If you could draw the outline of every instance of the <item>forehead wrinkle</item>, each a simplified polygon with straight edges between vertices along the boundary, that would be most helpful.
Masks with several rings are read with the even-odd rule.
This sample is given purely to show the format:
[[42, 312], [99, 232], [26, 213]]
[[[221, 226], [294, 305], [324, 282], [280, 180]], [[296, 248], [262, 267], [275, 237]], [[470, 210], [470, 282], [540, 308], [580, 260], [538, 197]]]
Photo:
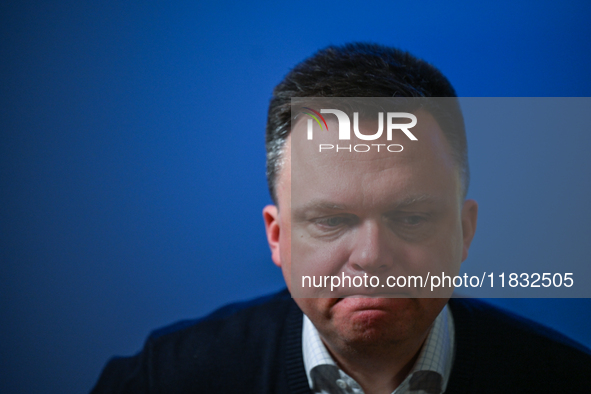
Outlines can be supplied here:
[[420, 194], [422, 195], [410, 196], [408, 197], [395, 203], [393, 207], [398, 208], [408, 206], [416, 203], [428, 201], [433, 200], [433, 196], [429, 194]]
[[[410, 194], [383, 204], [379, 203], [380, 196], [376, 196], [371, 194], [367, 192], [369, 188], [365, 186], [361, 188], [362, 198], [362, 205], [371, 207], [378, 206], [385, 206], [387, 210], [395, 210], [413, 205], [422, 202], [431, 202], [435, 200], [435, 197], [431, 194], [426, 193], [420, 194]], [[384, 197], [389, 198], [388, 195]]]
[[[371, 206], [375, 205], [375, 200], [378, 200], [384, 196], [377, 196], [371, 193], [372, 188], [372, 184], [377, 182], [381, 184], [381, 183], [385, 182], [389, 184], [396, 183], [396, 179], [388, 179], [392, 176], [388, 172], [394, 168], [391, 166], [383, 166], [383, 162], [378, 162], [381, 168], [375, 170], [375, 172], [367, 172], [362, 175], [361, 181], [361, 185], [360, 189], [362, 197], [363, 205], [369, 204]], [[392, 187], [388, 187], [388, 189], [384, 192], [391, 192]]]
[[342, 204], [337, 204], [337, 203], [319, 199], [313, 199], [307, 203], [302, 206], [301, 209], [306, 210], [312, 209], [333, 210], [345, 210], [349, 209], [349, 206]]

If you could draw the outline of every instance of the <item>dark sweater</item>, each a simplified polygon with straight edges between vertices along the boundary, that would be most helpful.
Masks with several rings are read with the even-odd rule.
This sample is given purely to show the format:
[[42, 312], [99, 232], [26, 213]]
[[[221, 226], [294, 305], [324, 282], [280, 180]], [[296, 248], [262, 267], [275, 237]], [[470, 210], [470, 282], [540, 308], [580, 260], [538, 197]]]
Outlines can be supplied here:
[[[92, 393], [258, 393], [310, 393], [304, 367], [301, 347], [302, 313], [287, 292], [283, 292], [248, 302], [228, 305], [201, 319], [181, 322], [152, 333], [141, 352], [133, 357], [112, 359], [107, 365]], [[446, 393], [591, 393], [591, 352], [557, 332], [472, 299], [451, 299], [449, 303], [455, 323], [456, 347], [454, 363]]]

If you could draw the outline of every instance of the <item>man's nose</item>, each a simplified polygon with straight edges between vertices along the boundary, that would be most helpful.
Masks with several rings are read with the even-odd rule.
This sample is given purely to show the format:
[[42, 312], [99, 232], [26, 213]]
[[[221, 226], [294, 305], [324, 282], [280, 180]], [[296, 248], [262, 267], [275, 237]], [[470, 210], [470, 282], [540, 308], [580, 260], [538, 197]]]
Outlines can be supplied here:
[[349, 258], [349, 262], [352, 268], [357, 271], [371, 273], [382, 273], [387, 271], [393, 266], [393, 257], [391, 254], [387, 230], [376, 221], [366, 221], [359, 226], [355, 239], [352, 244], [352, 250]]

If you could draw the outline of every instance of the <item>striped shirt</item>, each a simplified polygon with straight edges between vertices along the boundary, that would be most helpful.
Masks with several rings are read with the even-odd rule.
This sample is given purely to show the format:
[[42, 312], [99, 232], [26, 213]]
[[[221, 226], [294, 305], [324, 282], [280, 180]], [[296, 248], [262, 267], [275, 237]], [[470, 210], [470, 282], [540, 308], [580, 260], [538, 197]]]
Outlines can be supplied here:
[[[445, 391], [453, 363], [454, 349], [454, 325], [453, 318], [449, 309], [446, 305], [435, 320], [422, 348], [418, 358], [410, 373], [392, 394], [439, 394]], [[308, 317], [304, 315], [302, 339], [302, 345], [304, 364], [310, 387], [315, 394], [364, 394], [361, 386], [352, 378], [339, 368], [328, 352], [321, 340], [318, 332]]]

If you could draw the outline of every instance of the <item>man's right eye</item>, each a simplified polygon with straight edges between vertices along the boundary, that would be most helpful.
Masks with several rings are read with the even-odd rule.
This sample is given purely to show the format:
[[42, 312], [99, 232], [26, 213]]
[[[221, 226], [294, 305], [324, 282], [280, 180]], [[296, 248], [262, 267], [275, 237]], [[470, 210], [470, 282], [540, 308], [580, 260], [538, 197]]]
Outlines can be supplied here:
[[353, 220], [352, 218], [344, 216], [332, 216], [326, 217], [314, 220], [314, 222], [317, 226], [326, 230], [333, 230], [343, 226], [349, 225]]
[[345, 220], [345, 218], [341, 217], [329, 217], [327, 218], [323, 218], [316, 221], [317, 224], [328, 227], [335, 227], [339, 226], [343, 224]]

